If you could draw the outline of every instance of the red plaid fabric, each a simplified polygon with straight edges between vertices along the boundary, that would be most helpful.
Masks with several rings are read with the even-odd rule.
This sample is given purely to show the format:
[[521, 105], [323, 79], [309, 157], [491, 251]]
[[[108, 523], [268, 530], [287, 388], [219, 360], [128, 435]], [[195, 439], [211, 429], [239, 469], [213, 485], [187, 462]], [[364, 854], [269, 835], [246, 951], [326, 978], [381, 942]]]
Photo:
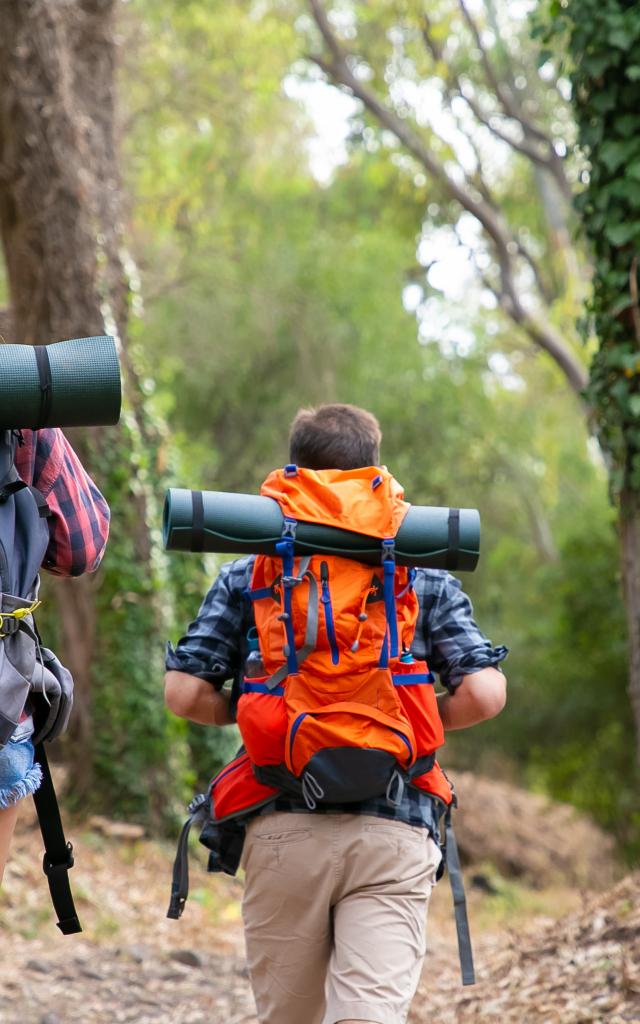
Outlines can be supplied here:
[[16, 452], [15, 464], [20, 477], [27, 483], [37, 488], [47, 501], [52, 514], [49, 519], [50, 541], [42, 567], [53, 573], [64, 576], [76, 576], [95, 570], [99, 565], [107, 543], [110, 513], [106, 501], [85, 470], [78, 457], [60, 429], [46, 428], [38, 431], [24, 430]]

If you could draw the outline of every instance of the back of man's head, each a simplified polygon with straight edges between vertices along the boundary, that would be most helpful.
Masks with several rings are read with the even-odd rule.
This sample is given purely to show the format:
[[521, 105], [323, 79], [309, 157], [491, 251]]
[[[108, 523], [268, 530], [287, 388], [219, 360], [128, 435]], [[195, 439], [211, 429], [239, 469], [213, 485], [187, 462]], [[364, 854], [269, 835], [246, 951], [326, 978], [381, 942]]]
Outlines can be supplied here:
[[377, 418], [367, 411], [349, 404], [328, 404], [313, 408], [300, 409], [293, 421], [289, 437], [290, 461], [303, 468], [319, 470], [326, 469], [337, 469], [346, 470], [379, 464], [381, 433]]

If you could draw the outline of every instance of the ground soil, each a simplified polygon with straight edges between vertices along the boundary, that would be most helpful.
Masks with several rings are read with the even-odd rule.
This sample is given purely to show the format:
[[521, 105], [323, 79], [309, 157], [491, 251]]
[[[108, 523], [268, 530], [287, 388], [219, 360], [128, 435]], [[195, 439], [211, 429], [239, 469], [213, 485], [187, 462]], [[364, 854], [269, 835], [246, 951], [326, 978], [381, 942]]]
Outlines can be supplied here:
[[[257, 1024], [244, 962], [239, 909], [241, 881], [205, 874], [202, 853], [192, 855], [191, 896], [181, 921], [166, 920], [173, 849], [105, 821], [72, 829], [77, 858], [71, 875], [84, 931], [80, 936], [62, 937], [55, 928], [41, 869], [41, 842], [33, 821], [22, 821], [0, 899], [0, 1024]], [[596, 892], [597, 878], [592, 878], [590, 890], [557, 879], [556, 869], [536, 875], [536, 885], [525, 878], [513, 879], [489, 859], [469, 864], [466, 873], [479, 984], [469, 989], [460, 985], [449, 891], [445, 880], [435, 889], [430, 916], [430, 952], [408, 1024], [640, 1024], [640, 874], [630, 875], [603, 891]], [[607, 880], [616, 867], [603, 852], [600, 865]]]

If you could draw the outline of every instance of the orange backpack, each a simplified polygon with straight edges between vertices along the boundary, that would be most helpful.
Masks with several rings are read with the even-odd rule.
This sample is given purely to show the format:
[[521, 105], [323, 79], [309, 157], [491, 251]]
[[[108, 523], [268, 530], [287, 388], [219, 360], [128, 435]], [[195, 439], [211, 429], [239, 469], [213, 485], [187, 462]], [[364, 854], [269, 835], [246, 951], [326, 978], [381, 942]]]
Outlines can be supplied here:
[[[269, 475], [260, 492], [277, 500], [285, 520], [276, 556], [256, 556], [249, 596], [253, 603], [263, 674], [243, 679], [236, 717], [248, 758], [258, 783], [303, 796], [311, 810], [320, 802], [343, 803], [385, 794], [392, 803], [400, 801], [406, 782], [415, 784], [450, 804], [451, 790], [435, 761], [435, 750], [445, 742], [431, 674], [425, 661], [415, 661], [410, 653], [419, 609], [413, 586], [415, 570], [395, 565], [394, 538], [408, 510], [401, 487], [385, 469], [370, 467], [349, 471], [300, 469], [290, 465]], [[337, 527], [380, 539], [381, 563], [375, 566], [321, 553], [296, 558], [294, 548], [298, 520]]]

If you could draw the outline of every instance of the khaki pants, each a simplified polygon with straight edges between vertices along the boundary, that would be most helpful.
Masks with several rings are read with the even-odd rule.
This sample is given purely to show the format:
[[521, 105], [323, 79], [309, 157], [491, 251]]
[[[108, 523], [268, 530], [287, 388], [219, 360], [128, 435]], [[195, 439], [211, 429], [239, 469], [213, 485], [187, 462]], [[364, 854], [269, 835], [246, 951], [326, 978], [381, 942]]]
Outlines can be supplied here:
[[396, 821], [363, 815], [276, 813], [257, 817], [249, 824], [243, 857], [246, 874], [243, 908], [248, 966], [261, 1024], [332, 1024], [344, 1020], [362, 1020], [385, 1024], [404, 1024], [419, 980], [425, 949], [427, 905], [440, 859], [439, 849], [425, 830]]

